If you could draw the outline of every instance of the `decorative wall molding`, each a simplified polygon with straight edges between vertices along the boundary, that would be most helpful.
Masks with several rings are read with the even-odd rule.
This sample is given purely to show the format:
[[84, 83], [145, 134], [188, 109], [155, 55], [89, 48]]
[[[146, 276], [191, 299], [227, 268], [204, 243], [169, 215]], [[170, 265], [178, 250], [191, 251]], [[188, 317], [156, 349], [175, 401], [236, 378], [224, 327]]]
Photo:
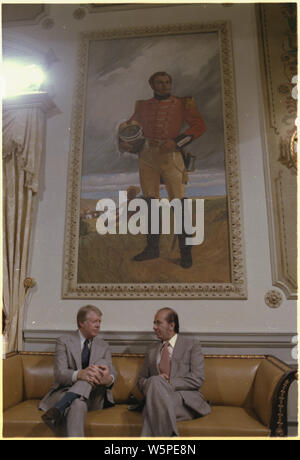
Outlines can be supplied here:
[[[82, 4], [79, 6], [85, 7], [89, 13], [101, 13], [111, 11], [120, 11], [141, 9], [148, 8], [146, 9], [153, 8], [160, 8], [184, 6], [185, 8], [189, 6], [195, 6], [193, 3], [180, 4], [176, 3], [171, 3], [137, 3], [115, 4], [116, 5], [110, 4], [92, 4], [94, 3], [86, 4]], [[230, 7], [234, 6], [234, 4], [221, 3], [221, 7]], [[202, 7], [206, 8], [206, 3]], [[201, 5], [196, 5], [201, 7]]]
[[264, 4], [256, 5], [262, 84], [262, 94], [265, 115], [264, 128], [265, 132], [264, 153], [264, 166], [267, 200], [272, 278], [273, 285], [282, 289], [288, 299], [297, 299], [297, 179], [296, 162], [293, 156], [292, 146], [296, 131], [295, 121], [297, 114], [297, 102], [294, 96], [295, 77], [297, 73], [297, 4], [280, 4]]
[[34, 93], [30, 93], [14, 97], [11, 97], [4, 100], [4, 106], [5, 110], [10, 110], [32, 108], [37, 108], [48, 114], [49, 112], [51, 113], [56, 107], [52, 100], [46, 92], [36, 92]]
[[49, 5], [43, 4], [2, 4], [2, 17], [3, 27], [11, 27], [29, 25], [29, 26], [38, 24], [39, 22], [49, 14]]
[[149, 8], [155, 8], [170, 7], [179, 5], [175, 3], [149, 3], [141, 4], [137, 3], [115, 4], [115, 5], [110, 3], [104, 4], [90, 3], [88, 4], [82, 4], [79, 6], [84, 6], [88, 11], [90, 13], [101, 13], [113, 11], [120, 11], [133, 10]]
[[[296, 364], [296, 360], [292, 357], [292, 349], [296, 346], [292, 340], [296, 333], [191, 333], [181, 332], [182, 335], [199, 340], [205, 354], [264, 354], [273, 355], [282, 360], [288, 364]], [[145, 353], [149, 347], [157, 341], [155, 334], [149, 331], [134, 332], [116, 331], [102, 331], [100, 334], [103, 339], [108, 342], [113, 353]], [[24, 351], [54, 351], [57, 337], [72, 332], [64, 330], [38, 330], [26, 329], [24, 332]]]

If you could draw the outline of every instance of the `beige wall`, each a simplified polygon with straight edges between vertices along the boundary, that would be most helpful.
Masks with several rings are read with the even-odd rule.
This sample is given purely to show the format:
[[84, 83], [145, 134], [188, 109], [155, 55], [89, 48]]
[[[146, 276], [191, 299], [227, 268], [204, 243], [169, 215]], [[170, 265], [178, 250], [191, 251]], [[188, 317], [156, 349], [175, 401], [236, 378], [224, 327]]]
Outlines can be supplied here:
[[173, 301], [127, 300], [93, 301], [104, 312], [103, 331], [149, 331], [152, 327], [153, 314], [158, 307], [172, 304], [180, 314], [182, 331], [206, 333], [212, 332], [233, 333], [292, 333], [296, 331], [296, 302], [285, 299], [279, 309], [271, 309], [264, 303], [264, 296], [272, 287], [263, 163], [263, 146], [260, 115], [262, 110], [259, 89], [260, 82], [254, 4], [235, 5], [230, 7], [211, 5], [182, 6], [107, 12], [100, 14], [88, 14], [81, 20], [73, 18], [73, 12], [79, 5], [49, 5], [49, 17], [55, 21], [51, 29], [42, 28], [41, 24], [5, 28], [4, 41], [12, 46], [22, 46], [41, 57], [51, 48], [57, 59], [50, 67], [50, 95], [61, 112], [48, 120], [44, 163], [41, 175], [41, 186], [33, 245], [33, 252], [29, 275], [36, 279], [37, 285], [29, 295], [24, 328], [38, 330], [68, 330], [75, 327], [75, 313], [84, 301], [65, 300], [61, 299], [61, 287], [68, 156], [70, 145], [70, 135], [72, 100], [75, 75], [78, 32], [111, 28], [193, 22], [207, 22], [219, 20], [230, 20], [232, 28], [238, 116], [240, 165], [244, 227], [245, 252], [248, 286], [248, 300], [181, 300]]

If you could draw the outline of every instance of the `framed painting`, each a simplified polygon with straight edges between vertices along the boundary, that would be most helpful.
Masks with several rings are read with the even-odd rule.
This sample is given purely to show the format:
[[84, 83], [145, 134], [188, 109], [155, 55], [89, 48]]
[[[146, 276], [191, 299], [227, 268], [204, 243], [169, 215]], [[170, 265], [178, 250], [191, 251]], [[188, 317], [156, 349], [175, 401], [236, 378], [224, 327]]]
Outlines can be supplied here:
[[[78, 73], [74, 96], [68, 184], [64, 255], [63, 298], [131, 299], [170, 298], [245, 299], [247, 295], [242, 232], [236, 107], [230, 26], [227, 21], [205, 24], [188, 24], [100, 31], [81, 34], [78, 55]], [[148, 251], [149, 235], [136, 224], [135, 231], [130, 231], [129, 219], [142, 220], [137, 218], [138, 207], [130, 206], [152, 195], [169, 206], [173, 198], [181, 199], [185, 196], [190, 201], [194, 235], [203, 234], [187, 251], [189, 260], [184, 259], [180, 236], [174, 231], [175, 211], [171, 210], [172, 230], [163, 233], [158, 229], [154, 252]], [[181, 174], [173, 190], [172, 168]], [[128, 224], [127, 231], [121, 231], [121, 216]], [[202, 219], [197, 220], [198, 203], [201, 212]]]

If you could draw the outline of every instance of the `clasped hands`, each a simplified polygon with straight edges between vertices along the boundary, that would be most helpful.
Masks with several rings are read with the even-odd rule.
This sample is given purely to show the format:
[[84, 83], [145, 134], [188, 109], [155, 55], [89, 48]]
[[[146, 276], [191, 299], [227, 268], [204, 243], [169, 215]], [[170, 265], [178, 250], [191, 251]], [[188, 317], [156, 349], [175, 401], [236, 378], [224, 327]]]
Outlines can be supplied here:
[[91, 384], [92, 386], [99, 385], [111, 385], [113, 380], [109, 370], [108, 366], [104, 365], [98, 365], [92, 364], [87, 367], [87, 368], [79, 370], [77, 377], [80, 380], [84, 380]]
[[170, 383], [170, 379], [169, 375], [165, 373], [161, 373], [160, 376], [169, 383]]

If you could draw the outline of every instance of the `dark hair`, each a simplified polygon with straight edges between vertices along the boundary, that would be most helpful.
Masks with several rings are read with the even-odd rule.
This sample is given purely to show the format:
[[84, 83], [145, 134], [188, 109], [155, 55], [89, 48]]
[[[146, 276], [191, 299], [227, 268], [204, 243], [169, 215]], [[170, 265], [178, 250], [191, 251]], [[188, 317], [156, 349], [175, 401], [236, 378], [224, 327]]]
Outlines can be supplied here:
[[156, 72], [152, 75], [150, 77], [148, 81], [151, 87], [152, 88], [153, 88], [153, 84], [156, 77], [161, 76], [168, 76], [170, 80], [171, 84], [172, 82], [172, 78], [167, 72], [163, 71], [158, 71], [160, 72]]
[[158, 312], [165, 311], [167, 312], [166, 319], [166, 320], [169, 324], [173, 322], [174, 322], [174, 331], [175, 333], [179, 333], [179, 320], [178, 315], [176, 311], [169, 307], [165, 307], [158, 310]]
[[82, 323], [85, 321], [88, 314], [91, 311], [95, 312], [97, 315], [101, 317], [102, 315], [102, 313], [100, 309], [95, 306], [91, 305], [87, 305], [80, 308], [77, 314], [77, 325], [79, 329], [80, 327], [80, 323]]

